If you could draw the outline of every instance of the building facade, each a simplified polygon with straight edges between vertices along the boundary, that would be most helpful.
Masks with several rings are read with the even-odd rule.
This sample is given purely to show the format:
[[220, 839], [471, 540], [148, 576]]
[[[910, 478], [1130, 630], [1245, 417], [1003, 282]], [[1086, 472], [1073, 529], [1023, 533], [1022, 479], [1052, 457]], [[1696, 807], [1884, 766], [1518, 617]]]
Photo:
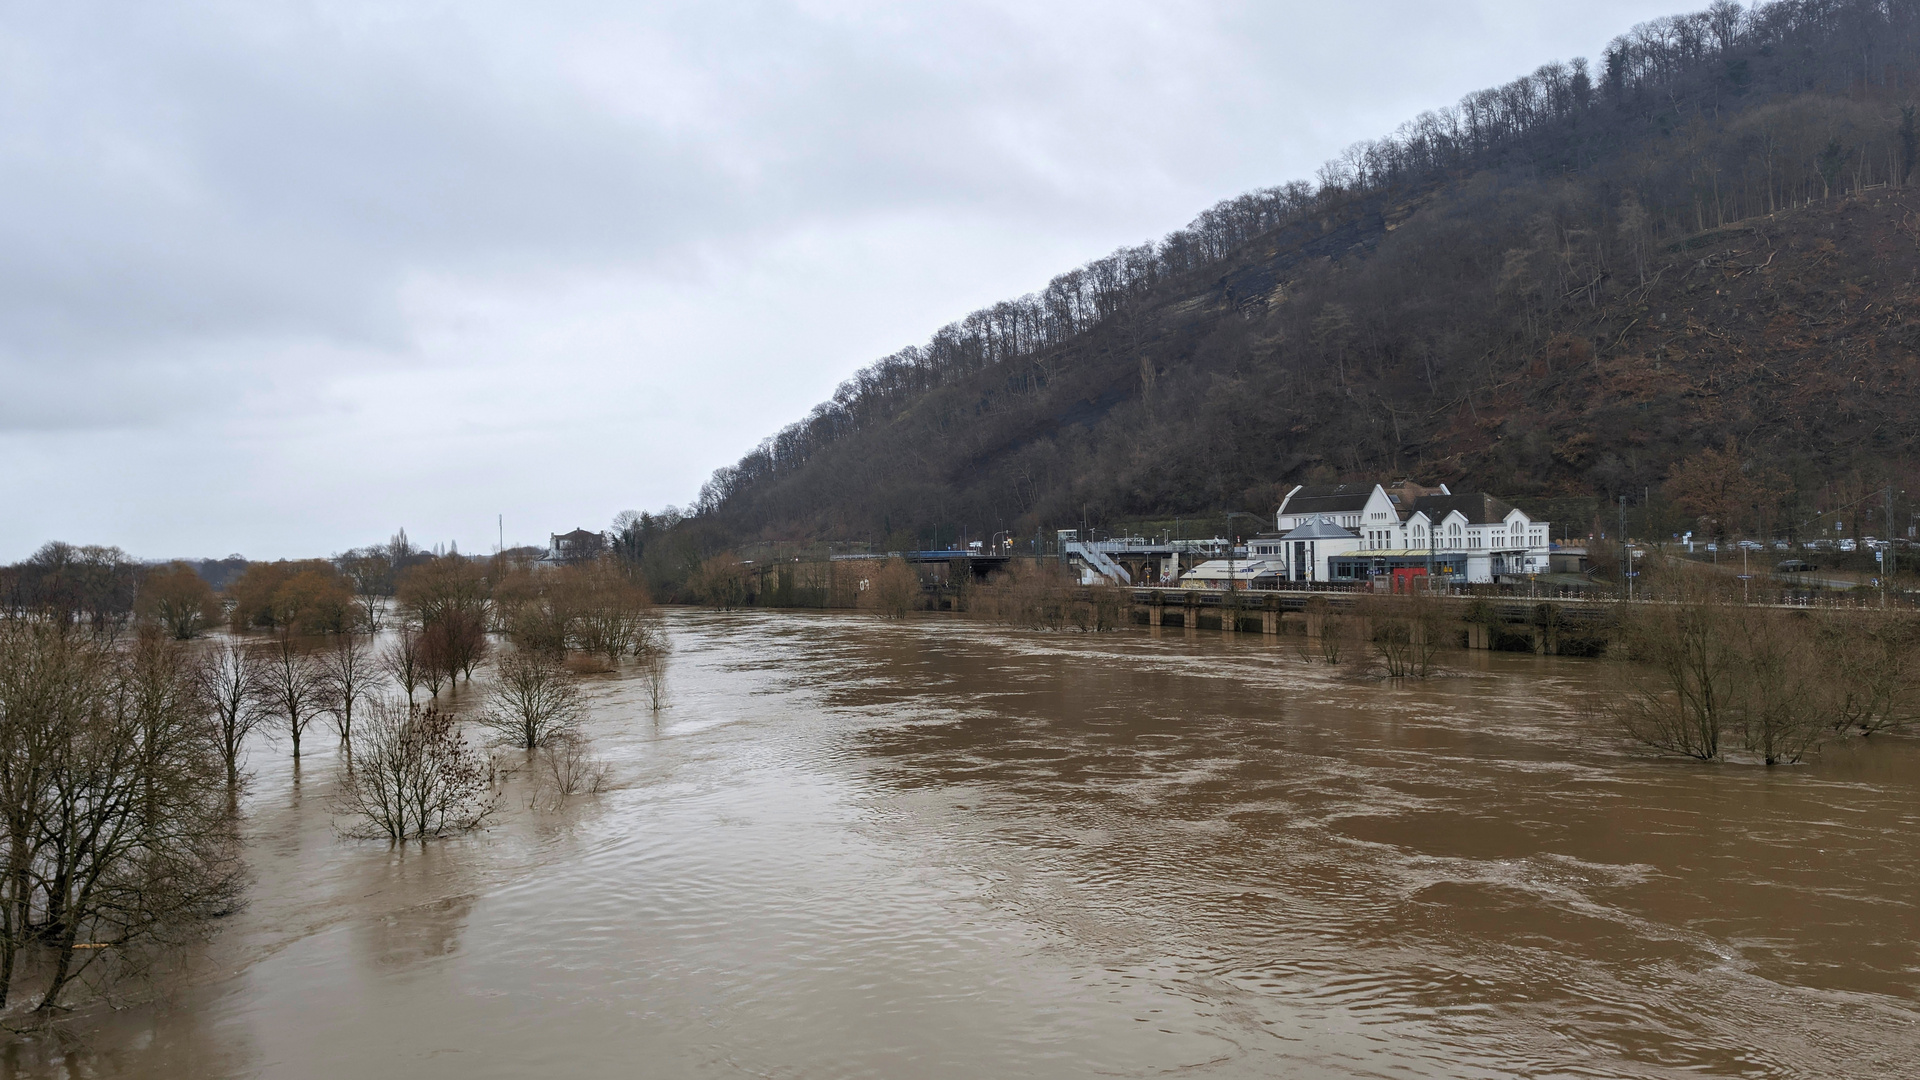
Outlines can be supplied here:
[[1353, 583], [1406, 574], [1432, 574], [1436, 580], [1482, 584], [1549, 572], [1550, 526], [1501, 500], [1485, 494], [1454, 494], [1444, 485], [1431, 488], [1401, 480], [1391, 485], [1295, 486], [1275, 511], [1276, 532], [1255, 537], [1250, 546], [1251, 557], [1278, 559], [1285, 582]]
[[554, 562], [570, 562], [589, 561], [599, 558], [606, 549], [606, 538], [601, 534], [582, 529], [576, 529], [568, 533], [550, 534], [550, 542], [546, 558]]

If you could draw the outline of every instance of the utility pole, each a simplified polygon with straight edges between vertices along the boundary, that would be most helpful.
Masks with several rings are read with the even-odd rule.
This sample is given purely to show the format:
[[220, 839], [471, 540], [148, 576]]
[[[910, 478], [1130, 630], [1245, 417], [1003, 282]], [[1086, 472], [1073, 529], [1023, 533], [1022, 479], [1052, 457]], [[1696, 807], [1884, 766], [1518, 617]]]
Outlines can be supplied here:
[[1630, 549], [1627, 544], [1625, 533], [1625, 494], [1619, 497], [1619, 526], [1616, 538], [1621, 547], [1621, 556], [1622, 576], [1621, 593], [1623, 600], [1628, 599], [1631, 576]]
[[1433, 587], [1435, 542], [1433, 522], [1429, 521], [1423, 528], [1426, 541], [1426, 575], [1423, 583], [1427, 591], [1431, 594]]
[[1892, 576], [1895, 570], [1894, 503], [1894, 490], [1890, 483], [1886, 490], [1886, 528], [1887, 532], [1883, 580]]
[[1254, 517], [1258, 516], [1242, 512], [1228, 511], [1226, 515], [1227, 535], [1228, 587], [1229, 593], [1235, 589], [1235, 561], [1234, 540], [1232, 526], [1234, 518], [1242, 516]]

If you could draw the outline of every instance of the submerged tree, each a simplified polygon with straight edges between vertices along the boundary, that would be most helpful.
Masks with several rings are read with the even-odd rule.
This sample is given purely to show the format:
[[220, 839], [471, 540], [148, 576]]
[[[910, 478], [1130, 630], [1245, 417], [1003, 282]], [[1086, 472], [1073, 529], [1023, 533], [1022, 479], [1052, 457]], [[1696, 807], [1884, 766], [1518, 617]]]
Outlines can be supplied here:
[[1438, 652], [1454, 628], [1441, 602], [1424, 590], [1402, 595], [1366, 597], [1360, 606], [1360, 614], [1371, 626], [1371, 643], [1382, 664], [1385, 675], [1391, 678], [1409, 677], [1426, 678], [1434, 673]]
[[644, 655], [653, 642], [653, 610], [651, 600], [645, 588], [630, 577], [610, 558], [588, 564], [568, 567], [560, 572], [578, 579], [570, 642], [583, 651], [601, 657], [611, 666], [627, 655]]
[[643, 659], [643, 685], [651, 712], [658, 713], [663, 709], [667, 701], [668, 691], [666, 676], [666, 657], [661, 654], [653, 654]]
[[425, 664], [421, 654], [421, 643], [418, 628], [410, 622], [402, 620], [395, 626], [393, 638], [381, 652], [378, 659], [379, 666], [402, 690], [408, 702], [412, 703], [415, 693], [425, 680]]
[[493, 616], [491, 584], [481, 565], [453, 553], [414, 565], [400, 576], [398, 593], [401, 604], [419, 627], [424, 681], [436, 696], [441, 682], [450, 682], [459, 673], [469, 680], [488, 650], [486, 632]]
[[237, 639], [228, 639], [203, 656], [196, 670], [202, 697], [213, 717], [215, 741], [221, 756], [230, 790], [237, 792], [241, 781], [240, 765], [247, 738], [269, 717], [265, 681], [266, 667], [260, 654], [252, 647]]
[[272, 716], [291, 738], [293, 760], [298, 764], [301, 754], [301, 741], [305, 730], [319, 714], [326, 701], [327, 687], [321, 671], [305, 644], [291, 633], [290, 628], [279, 631], [264, 652], [265, 659], [261, 676], [262, 696]]
[[860, 605], [887, 619], [904, 619], [909, 612], [920, 606], [924, 590], [919, 576], [904, 559], [896, 557], [887, 560], [867, 576], [866, 585], [860, 595]]
[[54, 1009], [73, 981], [94, 974], [109, 977], [136, 969], [146, 948], [182, 941], [237, 904], [243, 881], [223, 753], [191, 660], [182, 648], [151, 635], [124, 650], [87, 639], [50, 620], [0, 621], [0, 824], [6, 828], [0, 866], [0, 1006], [23, 974], [37, 976], [40, 1010]]
[[337, 810], [356, 819], [350, 834], [382, 837], [395, 841], [441, 837], [479, 827], [498, 807], [494, 770], [485, 756], [467, 744], [455, 717], [430, 704], [423, 708], [384, 698], [371, 701], [351, 741], [351, 767], [344, 770]]
[[496, 679], [475, 719], [477, 723], [497, 733], [507, 743], [531, 750], [570, 733], [585, 719], [586, 707], [576, 677], [551, 657], [535, 653], [513, 653], [497, 665]]
[[1850, 612], [1822, 619], [1815, 631], [1815, 648], [1824, 678], [1832, 680], [1837, 698], [1830, 717], [1833, 729], [1868, 735], [1903, 726], [1913, 711], [1916, 692], [1920, 692], [1920, 657], [1916, 657], [1916, 644], [1920, 644], [1920, 621], [1901, 613]]
[[135, 611], [142, 619], [161, 626], [176, 639], [187, 640], [196, 637], [207, 627], [219, 621], [222, 609], [212, 588], [202, 576], [186, 563], [176, 561], [166, 566], [149, 570], [140, 585], [135, 602]]
[[1787, 615], [1767, 611], [1736, 623], [1739, 676], [1735, 686], [1734, 701], [1744, 748], [1762, 758], [1768, 766], [1800, 762], [1828, 731], [1832, 686], [1809, 637], [1809, 617], [1801, 611]]
[[1625, 655], [1646, 665], [1608, 710], [1614, 721], [1633, 739], [1655, 749], [1704, 760], [1719, 758], [1722, 738], [1731, 721], [1738, 661], [1733, 638], [1739, 612], [1699, 595], [1640, 609], [1623, 629]]
[[538, 752], [538, 762], [541, 768], [540, 787], [541, 791], [551, 791], [556, 806], [570, 797], [581, 794], [599, 794], [610, 783], [611, 771], [607, 764], [593, 756], [585, 740], [570, 734], [553, 739]]
[[319, 657], [319, 674], [322, 685], [322, 697], [326, 711], [332, 715], [342, 743], [348, 743], [351, 737], [356, 707], [371, 695], [378, 676], [378, 666], [367, 639], [359, 635], [350, 633], [339, 635]]
[[367, 631], [377, 633], [382, 627], [386, 599], [394, 593], [394, 564], [387, 550], [380, 546], [349, 551], [335, 560], [340, 570], [352, 583], [358, 609], [358, 619]]
[[748, 580], [747, 569], [740, 559], [730, 554], [723, 553], [709, 558], [702, 562], [689, 578], [688, 587], [703, 603], [721, 610], [730, 610], [745, 603], [748, 595]]

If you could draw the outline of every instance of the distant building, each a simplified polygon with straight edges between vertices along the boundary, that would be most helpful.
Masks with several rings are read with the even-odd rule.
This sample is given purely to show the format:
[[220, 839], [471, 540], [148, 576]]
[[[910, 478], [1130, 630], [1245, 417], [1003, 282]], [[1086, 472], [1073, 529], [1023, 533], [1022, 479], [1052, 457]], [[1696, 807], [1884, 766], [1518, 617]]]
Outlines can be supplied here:
[[1488, 494], [1452, 494], [1445, 485], [1431, 488], [1401, 480], [1391, 485], [1295, 486], [1276, 511], [1276, 533], [1258, 535], [1249, 545], [1251, 558], [1278, 558], [1288, 582], [1352, 582], [1431, 573], [1438, 579], [1482, 583], [1549, 572], [1550, 526]]
[[603, 534], [582, 529], [576, 529], [567, 533], [551, 535], [547, 558], [556, 562], [570, 562], [589, 561], [599, 557], [606, 551], [606, 540]]

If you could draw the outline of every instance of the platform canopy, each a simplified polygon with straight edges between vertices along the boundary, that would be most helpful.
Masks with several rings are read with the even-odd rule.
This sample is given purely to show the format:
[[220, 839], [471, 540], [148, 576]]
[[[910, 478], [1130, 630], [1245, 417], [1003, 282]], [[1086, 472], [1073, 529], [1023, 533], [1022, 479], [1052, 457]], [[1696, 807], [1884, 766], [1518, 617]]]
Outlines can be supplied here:
[[1284, 578], [1284, 567], [1278, 560], [1254, 559], [1212, 560], [1199, 564], [1181, 576], [1180, 582], [1183, 586], [1221, 588], [1231, 582], [1236, 586], [1254, 582], [1272, 582]]

